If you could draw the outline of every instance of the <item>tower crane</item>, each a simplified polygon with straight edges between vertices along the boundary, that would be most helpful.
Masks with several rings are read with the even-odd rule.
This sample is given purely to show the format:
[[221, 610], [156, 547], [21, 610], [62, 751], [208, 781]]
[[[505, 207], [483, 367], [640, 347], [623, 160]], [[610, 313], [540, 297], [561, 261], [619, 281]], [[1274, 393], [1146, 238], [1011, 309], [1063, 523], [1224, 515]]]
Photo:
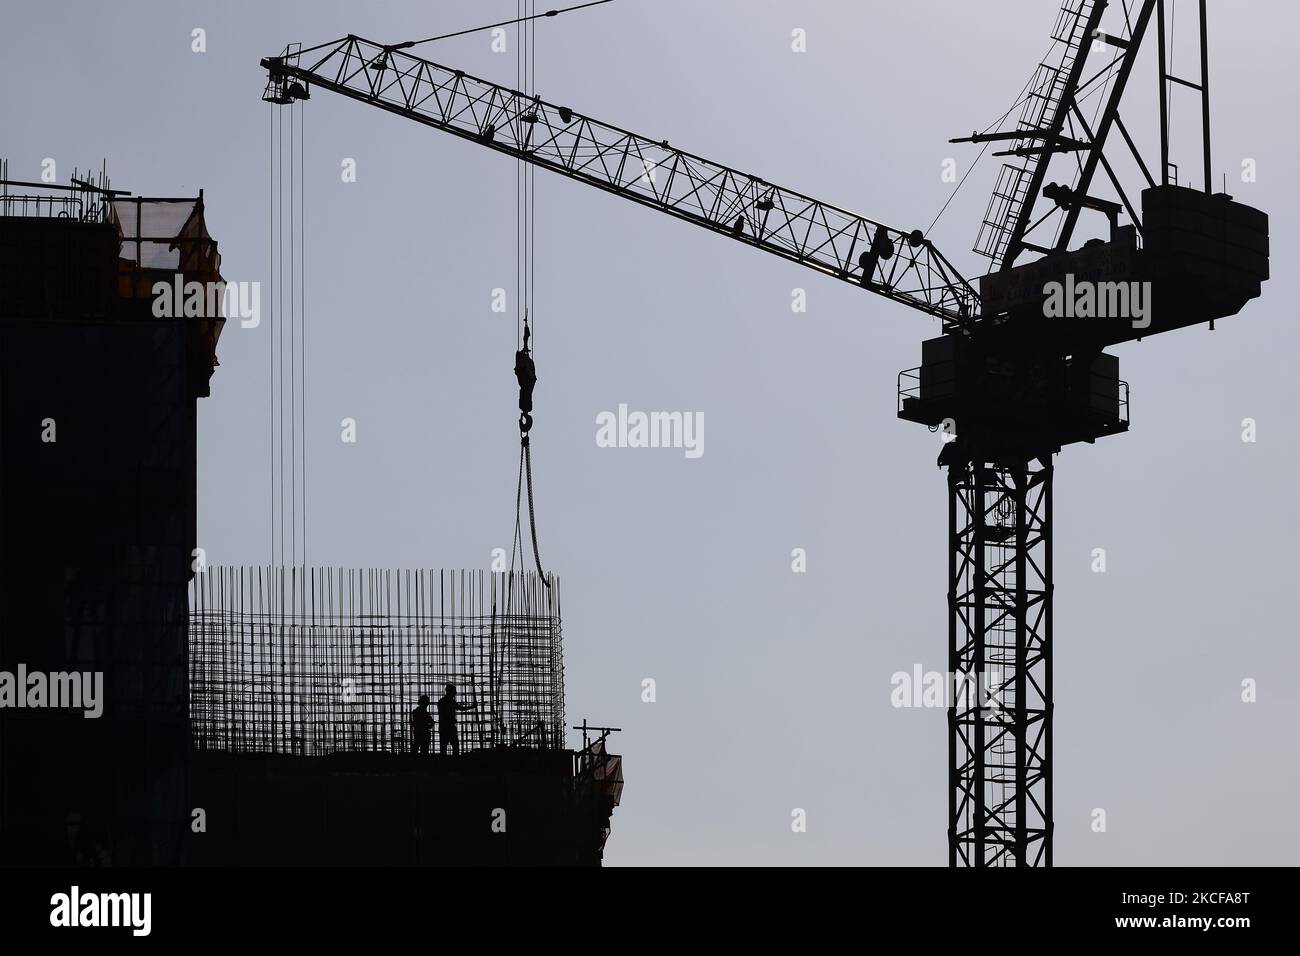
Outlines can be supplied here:
[[[1206, 3], [1199, 0], [1200, 71], [1195, 80], [1173, 74], [1166, 17], [1170, 0], [1062, 0], [1047, 55], [1028, 83], [1015, 128], [951, 140], [1005, 144], [1002, 166], [973, 250], [992, 262], [975, 284], [967, 280], [921, 231], [895, 228], [670, 145], [414, 55], [410, 43], [385, 45], [353, 35], [306, 49], [296, 44], [260, 62], [269, 75], [263, 99], [279, 105], [308, 99], [314, 87], [369, 104], [716, 232], [941, 319], [941, 334], [921, 343], [921, 365], [899, 373], [897, 416], [944, 432], [938, 464], [946, 470], [948, 499], [948, 664], [956, 685], [948, 706], [948, 853], [951, 866], [1052, 865], [1052, 457], [1065, 446], [1123, 432], [1129, 428], [1128, 391], [1109, 346], [1236, 315], [1268, 279], [1267, 215], [1212, 190]], [[1160, 109], [1160, 158], [1153, 175], [1120, 115], [1120, 104], [1154, 20]], [[1168, 137], [1169, 98], [1175, 87], [1194, 91], [1200, 99], [1203, 187], [1179, 186]], [[1116, 132], [1145, 180], [1135, 207], [1107, 151]], [[1106, 216], [1105, 234], [1071, 248], [1083, 212]], [[1091, 194], [1100, 169], [1119, 201]], [[1081, 290], [1076, 308], [1052, 308], [1061, 291]], [[1047, 181], [1056, 166], [1072, 168], [1070, 185]], [[1090, 94], [1102, 97], [1091, 119], [1081, 105]], [[1115, 33], [1101, 28], [1107, 8], [1114, 8]]]

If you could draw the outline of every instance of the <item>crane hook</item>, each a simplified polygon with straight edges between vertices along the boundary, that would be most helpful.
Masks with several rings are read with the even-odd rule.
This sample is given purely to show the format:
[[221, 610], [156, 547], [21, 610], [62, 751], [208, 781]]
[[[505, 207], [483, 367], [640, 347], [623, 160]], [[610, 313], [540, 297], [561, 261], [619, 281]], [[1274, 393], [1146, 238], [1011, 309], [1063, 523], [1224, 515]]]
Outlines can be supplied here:
[[537, 380], [535, 364], [531, 356], [529, 347], [530, 333], [527, 316], [525, 316], [523, 340], [523, 347], [516, 352], [514, 371], [519, 385], [519, 408], [520, 412], [519, 425], [521, 434], [526, 437], [532, 426], [531, 412], [533, 408], [532, 392]]

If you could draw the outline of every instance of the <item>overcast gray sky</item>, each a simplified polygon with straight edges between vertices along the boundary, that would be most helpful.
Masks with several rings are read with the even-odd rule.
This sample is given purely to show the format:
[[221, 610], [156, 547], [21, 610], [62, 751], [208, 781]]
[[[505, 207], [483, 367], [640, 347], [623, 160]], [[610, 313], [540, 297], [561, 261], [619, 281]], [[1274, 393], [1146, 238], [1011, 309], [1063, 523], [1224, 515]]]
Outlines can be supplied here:
[[[543, 558], [563, 579], [568, 716], [620, 727], [628, 783], [606, 852], [609, 864], [946, 863], [946, 713], [890, 707], [892, 673], [946, 668], [946, 503], [936, 435], [895, 418], [895, 378], [938, 327], [929, 317], [582, 185], [537, 173], [535, 477]], [[1300, 14], [1287, 0], [1210, 3], [1215, 183], [1271, 216], [1273, 277], [1240, 317], [1119, 348], [1122, 376], [1132, 384], [1132, 431], [1060, 454], [1056, 474], [1055, 788], [1057, 864], [1294, 864], [1300, 861], [1295, 537], [1300, 533], [1296, 293], [1298, 146], [1294, 49]], [[322, 91], [306, 107], [309, 561], [347, 566], [487, 567], [493, 547], [509, 547], [517, 456], [512, 316], [491, 312], [491, 289], [514, 284], [514, 164], [504, 156]], [[954, 187], [940, 178], [945, 157], [963, 174], [979, 148], [946, 142], [991, 122], [1010, 106], [1048, 43], [1056, 2], [622, 1], [540, 24], [535, 75], [542, 96], [901, 228], [926, 228]], [[59, 179], [106, 156], [116, 185], [147, 195], [204, 195], [228, 280], [267, 280], [268, 110], [258, 58], [351, 32], [392, 43], [514, 16], [515, 2], [142, 2], [9, 4], [0, 43], [7, 78], [0, 146], [15, 178], [38, 179], [43, 158], [57, 159]], [[214, 564], [268, 560], [267, 331], [227, 324], [211, 397], [200, 402], [200, 542]], [[706, 453], [596, 447], [595, 416], [619, 407], [704, 413]], [[969, 277], [984, 262], [969, 252], [999, 161], [985, 157], [931, 236]], [[430, 59], [511, 84], [515, 65], [481, 34], [422, 48]], [[1124, 118], [1143, 145], [1154, 143], [1153, 62], [1144, 57]], [[1199, 152], [1176, 137], [1174, 161], [1199, 175]], [[338, 440], [342, 417], [357, 419], [357, 444]], [[1182, 0], [1178, 26], [1190, 38], [1195, 6]], [[807, 549], [807, 573], [791, 573], [791, 549]], [[1244, 678], [1258, 681], [1258, 703], [1240, 702]], [[792, 289], [807, 289], [807, 313], [791, 312]], [[807, 833], [791, 833], [792, 809], [807, 810]], [[356, 159], [357, 183], [341, 182], [342, 159]], [[1092, 809], [1106, 809], [1107, 833], [1091, 832]], [[1096, 547], [1107, 549], [1107, 573], [1089, 570]], [[207, 53], [191, 52], [192, 29], [206, 30]], [[807, 53], [791, 52], [793, 29], [806, 30]], [[645, 677], [657, 681], [657, 702], [640, 700]], [[1241, 441], [1245, 417], [1257, 421], [1258, 441]], [[1245, 158], [1256, 160], [1257, 181], [1240, 181]]]

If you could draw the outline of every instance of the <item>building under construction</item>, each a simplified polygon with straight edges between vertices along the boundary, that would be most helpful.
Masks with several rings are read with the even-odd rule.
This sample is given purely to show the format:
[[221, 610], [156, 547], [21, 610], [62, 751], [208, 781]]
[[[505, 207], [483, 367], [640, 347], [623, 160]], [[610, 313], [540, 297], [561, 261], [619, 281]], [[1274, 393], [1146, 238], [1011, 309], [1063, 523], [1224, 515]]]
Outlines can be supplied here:
[[[281, 568], [210, 568], [194, 578], [190, 635], [191, 706], [196, 796], [206, 812], [207, 831], [191, 835], [192, 859], [198, 862], [298, 862], [320, 864], [599, 864], [613, 809], [622, 795], [621, 759], [605, 752], [608, 728], [588, 728], [581, 751], [566, 750], [558, 582], [532, 574]], [[419, 700], [446, 694], [452, 686], [459, 697], [452, 741], [440, 720], [427, 752], [419, 752], [411, 715]]]
[[156, 281], [220, 281], [220, 255], [205, 226], [203, 197], [143, 199], [111, 191], [102, 175], [93, 183], [75, 178], [71, 187], [4, 180], [0, 193], [0, 672], [49, 675], [102, 674], [102, 712], [95, 718], [33, 698], [0, 709], [0, 862], [166, 864], [182, 860], [182, 823], [191, 808], [187, 712], [187, 588], [196, 536], [196, 402], [209, 391], [222, 320], [216, 314], [180, 319], [155, 316], [151, 289]]
[[[202, 863], [599, 864], [613, 808], [621, 795], [621, 760], [605, 751], [608, 730], [588, 728], [580, 751], [566, 749], [558, 584], [534, 575], [443, 574], [298, 568], [224, 569], [203, 567], [196, 531], [196, 400], [209, 395], [223, 313], [219, 308], [159, 309], [156, 283], [223, 287], [217, 243], [207, 232], [203, 198], [141, 198], [111, 189], [104, 175], [63, 186], [12, 180], [3, 169], [0, 197], [0, 674], [101, 675], [101, 714], [0, 698], [0, 863], [97, 865]], [[457, 748], [429, 753], [416, 753], [410, 722], [421, 695], [436, 696], [458, 687]]]

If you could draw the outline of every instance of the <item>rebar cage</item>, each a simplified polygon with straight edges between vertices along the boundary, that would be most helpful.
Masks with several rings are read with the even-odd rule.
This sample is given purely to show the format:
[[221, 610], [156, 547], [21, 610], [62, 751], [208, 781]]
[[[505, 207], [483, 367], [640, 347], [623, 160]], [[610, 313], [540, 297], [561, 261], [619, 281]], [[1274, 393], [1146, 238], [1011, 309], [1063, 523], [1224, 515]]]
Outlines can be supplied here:
[[457, 687], [459, 743], [462, 751], [504, 746], [562, 749], [565, 737], [559, 582], [530, 573], [282, 567], [213, 567], [196, 572], [191, 586], [190, 647], [190, 715], [194, 749], [293, 755], [318, 755], [340, 752], [411, 752], [411, 716], [421, 694], [436, 702], [449, 683]]

